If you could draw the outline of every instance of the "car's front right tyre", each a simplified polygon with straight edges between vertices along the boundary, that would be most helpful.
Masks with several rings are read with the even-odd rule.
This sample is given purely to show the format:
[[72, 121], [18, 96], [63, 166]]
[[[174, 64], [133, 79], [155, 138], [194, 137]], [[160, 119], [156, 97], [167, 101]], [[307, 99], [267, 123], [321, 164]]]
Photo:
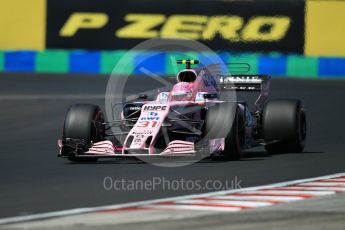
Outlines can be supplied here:
[[[71, 106], [70, 106], [66, 114], [63, 129], [63, 140], [70, 139], [75, 139], [82, 140], [86, 143], [96, 142], [104, 140], [104, 126], [101, 124], [104, 123], [104, 116], [99, 106], [88, 104], [76, 104]], [[84, 158], [75, 156], [75, 154], [70, 154], [71, 149], [68, 147], [63, 147], [62, 152], [63, 155], [67, 155], [69, 160], [76, 162], [85, 162], [94, 161], [98, 158]]]

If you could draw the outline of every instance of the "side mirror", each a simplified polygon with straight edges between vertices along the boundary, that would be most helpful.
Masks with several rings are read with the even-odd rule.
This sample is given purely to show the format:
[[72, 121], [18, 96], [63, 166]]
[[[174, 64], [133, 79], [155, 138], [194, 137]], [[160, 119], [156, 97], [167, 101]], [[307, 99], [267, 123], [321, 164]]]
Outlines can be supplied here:
[[141, 94], [137, 96], [136, 99], [148, 99], [148, 95], [146, 94]]
[[207, 99], [212, 99], [217, 98], [217, 94], [204, 94], [204, 98]]

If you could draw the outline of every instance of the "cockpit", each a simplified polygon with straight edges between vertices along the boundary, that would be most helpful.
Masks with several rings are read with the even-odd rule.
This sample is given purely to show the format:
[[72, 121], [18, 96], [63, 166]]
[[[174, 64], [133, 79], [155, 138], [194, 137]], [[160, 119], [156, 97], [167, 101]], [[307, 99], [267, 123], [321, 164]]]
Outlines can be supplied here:
[[187, 69], [185, 70], [184, 70], [180, 72], [179, 73], [177, 77], [177, 81], [180, 82], [194, 82], [196, 80], [197, 76], [196, 72], [192, 70]]
[[214, 80], [212, 76], [207, 70], [207, 68], [202, 68], [192, 69], [190, 65], [199, 64], [201, 63], [197, 60], [186, 60], [178, 60], [177, 63], [180, 64], [185, 64], [186, 68], [182, 70], [178, 73], [176, 77], [177, 82], [172, 88], [171, 92], [163, 92], [158, 95], [157, 100], [161, 102], [176, 101], [204, 101], [205, 99], [204, 94], [216, 94], [218, 93], [214, 85], [212, 80]]

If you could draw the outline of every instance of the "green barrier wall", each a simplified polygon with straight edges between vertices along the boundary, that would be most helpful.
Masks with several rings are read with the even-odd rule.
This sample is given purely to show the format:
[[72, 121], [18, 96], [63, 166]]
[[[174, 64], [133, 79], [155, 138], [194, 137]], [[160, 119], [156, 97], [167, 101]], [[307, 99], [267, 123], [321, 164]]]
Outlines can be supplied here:
[[38, 72], [50, 72], [61, 73], [65, 73], [69, 72], [69, 52], [62, 50], [52, 51], [46, 50], [48, 51], [37, 53], [36, 58], [36, 65], [35, 70]]

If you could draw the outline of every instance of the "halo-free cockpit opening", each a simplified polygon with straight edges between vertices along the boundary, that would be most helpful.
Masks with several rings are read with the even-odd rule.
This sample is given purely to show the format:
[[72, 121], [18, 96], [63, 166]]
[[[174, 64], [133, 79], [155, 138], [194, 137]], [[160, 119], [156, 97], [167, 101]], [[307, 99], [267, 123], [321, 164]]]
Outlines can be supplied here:
[[194, 71], [186, 70], [185, 71], [181, 71], [178, 75], [177, 80], [178, 78], [178, 82], [194, 82], [196, 80], [196, 76], [197, 77], [195, 72]]
[[192, 60], [189, 59], [185, 60], [177, 60], [177, 64], [182, 64], [186, 65], [186, 68], [180, 72], [179, 73], [177, 77], [178, 82], [188, 82], [190, 83], [195, 81], [197, 77], [197, 75], [195, 71], [193, 70], [191, 70], [191, 65], [200, 64], [199, 60]]

